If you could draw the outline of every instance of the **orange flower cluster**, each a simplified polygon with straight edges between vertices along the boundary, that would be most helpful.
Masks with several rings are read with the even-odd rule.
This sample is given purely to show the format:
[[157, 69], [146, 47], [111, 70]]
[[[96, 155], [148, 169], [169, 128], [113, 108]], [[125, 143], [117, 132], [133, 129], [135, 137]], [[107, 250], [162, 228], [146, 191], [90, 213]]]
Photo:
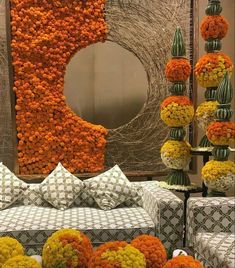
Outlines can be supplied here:
[[162, 268], [203, 268], [202, 264], [198, 261], [193, 258], [194, 257], [188, 256], [178, 256], [168, 261]]
[[210, 142], [214, 145], [229, 145], [230, 143], [231, 142], [235, 140], [235, 123], [233, 122], [214, 122], [210, 124], [207, 129], [206, 134]]
[[231, 59], [225, 54], [221, 52], [217, 52], [215, 53], [208, 53], [201, 57], [198, 61], [195, 67], [195, 71], [196, 77], [200, 85], [205, 88], [208, 87], [217, 87], [221, 81], [227, 71], [228, 71], [231, 76], [233, 65]]
[[165, 108], [166, 107], [170, 104], [172, 103], [176, 103], [181, 106], [191, 106], [192, 104], [191, 99], [190, 101], [189, 97], [185, 96], [170, 96], [166, 98], [161, 104], [161, 109]]
[[221, 39], [225, 37], [227, 33], [228, 29], [228, 23], [226, 19], [222, 16], [220, 15], [217, 15], [213, 16], [206, 16], [203, 20], [200, 28], [201, 30], [201, 34], [204, 40], [207, 40], [212, 38], [215, 39]]
[[189, 78], [191, 70], [191, 68], [190, 64], [188, 60], [183, 58], [172, 58], [167, 64], [165, 70], [165, 74], [167, 78], [170, 82], [185, 81]]
[[159, 239], [153, 236], [147, 235], [141, 235], [132, 240], [131, 245], [138, 249], [139, 251], [145, 255], [146, 263], [146, 268], [162, 268], [163, 266], [167, 261], [167, 256], [165, 248], [162, 243]]
[[11, 0], [12, 53], [14, 70], [14, 89], [17, 98], [15, 107], [16, 111], [17, 136], [19, 140], [18, 147], [18, 161], [21, 174], [49, 173], [60, 162], [71, 172], [95, 172], [103, 169], [107, 130], [103, 127], [94, 125], [83, 120], [79, 117], [66, 105], [65, 98], [63, 94], [64, 78], [67, 65], [74, 54], [81, 49], [89, 45], [106, 39], [107, 27], [104, 18], [104, 8], [105, 0], [89, 0], [85, 1], [61, 0], [48, 1], [44, 0]]

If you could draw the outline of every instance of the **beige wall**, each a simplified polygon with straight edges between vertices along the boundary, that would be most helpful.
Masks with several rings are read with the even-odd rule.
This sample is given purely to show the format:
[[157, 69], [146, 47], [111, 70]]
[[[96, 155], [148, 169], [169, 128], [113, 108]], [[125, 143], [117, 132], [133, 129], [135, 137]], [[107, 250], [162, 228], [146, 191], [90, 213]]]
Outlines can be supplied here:
[[[225, 16], [229, 23], [229, 31], [227, 35], [222, 41], [222, 51], [231, 57], [231, 58], [234, 64], [235, 60], [234, 59], [235, 55], [234, 30], [235, 23], [234, 19], [235, 13], [235, 0], [224, 0], [220, 2], [223, 8], [223, 11], [221, 15]], [[191, 175], [192, 182], [193, 181], [199, 183], [201, 182], [200, 178], [200, 174], [202, 166], [202, 161], [201, 157], [197, 157], [197, 162], [198, 166], [196, 175]], [[204, 10], [207, 5], [208, 1], [206, 0], [199, 0], [199, 25], [202, 20], [205, 15], [205, 14]], [[204, 50], [204, 45], [205, 43], [199, 32], [199, 57], [203, 55], [205, 53]], [[205, 100], [204, 97], [204, 92], [205, 90], [199, 86], [197, 91], [198, 93], [198, 98], [197, 100], [198, 104], [199, 104]], [[231, 80], [233, 85], [233, 89], [235, 90], [235, 76], [233, 71], [233, 75]], [[198, 135], [198, 136], [199, 141], [203, 133], [199, 128]], [[231, 156], [231, 157], [234, 161], [234, 152]], [[233, 108], [234, 110], [234, 103], [235, 103], [233, 100]], [[234, 101], [235, 99], [235, 95], [233, 99]], [[234, 121], [234, 117], [233, 115], [233, 119]]]

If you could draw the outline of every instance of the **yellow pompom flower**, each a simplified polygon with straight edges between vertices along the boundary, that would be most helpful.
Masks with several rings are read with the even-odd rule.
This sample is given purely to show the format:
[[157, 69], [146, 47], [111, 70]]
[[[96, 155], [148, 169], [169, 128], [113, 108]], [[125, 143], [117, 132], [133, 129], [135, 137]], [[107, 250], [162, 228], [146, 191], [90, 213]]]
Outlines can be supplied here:
[[10, 237], [1, 237], [0, 240], [0, 268], [1, 268], [4, 263], [9, 259], [16, 256], [20, 255], [24, 255], [24, 249], [23, 247], [17, 240]]
[[194, 115], [194, 108], [190, 100], [187, 96], [169, 96], [162, 102], [161, 107], [161, 115], [160, 113], [161, 118], [168, 126], [173, 127], [185, 126], [189, 124], [192, 120]]
[[219, 191], [224, 192], [228, 190], [233, 187], [234, 187], [235, 181], [235, 163], [231, 161], [222, 161], [212, 160], [208, 162], [207, 162], [203, 168], [202, 169], [202, 178], [207, 186], [212, 189]]
[[195, 74], [199, 84], [203, 87], [205, 88], [210, 87], [216, 87], [219, 85], [225, 74], [227, 71], [231, 76], [233, 67], [231, 59], [228, 56], [221, 52], [216, 52], [214, 53], [208, 53], [200, 58], [197, 63], [195, 67]]
[[168, 168], [177, 169], [182, 169], [186, 167], [189, 164], [191, 156], [190, 155], [191, 146], [188, 142], [184, 141], [168, 140], [163, 145], [161, 149], [161, 157], [163, 162]]
[[215, 117], [215, 112], [217, 108], [218, 102], [216, 101], [206, 101], [202, 103], [201, 103], [198, 107], [196, 111], [196, 119], [198, 123], [199, 127], [205, 131], [209, 124], [213, 121], [214, 121]]
[[113, 242], [108, 242], [98, 247], [94, 254], [90, 260], [88, 268], [93, 268], [102, 267], [113, 268], [117, 267], [124, 268], [146, 268], [146, 262], [144, 254], [142, 254], [139, 250], [123, 241], [115, 241]]
[[27, 256], [17, 256], [10, 259], [6, 262], [5, 263], [2, 267], [3, 268], [41, 268], [40, 264], [34, 259]]
[[93, 253], [93, 249], [90, 241], [88, 237], [81, 232], [77, 230], [69, 229], [62, 229], [52, 234], [48, 239], [43, 248], [42, 258], [43, 262], [43, 267], [46, 268], [61, 267], [68, 268], [66, 267], [72, 268], [87, 267], [89, 260]]

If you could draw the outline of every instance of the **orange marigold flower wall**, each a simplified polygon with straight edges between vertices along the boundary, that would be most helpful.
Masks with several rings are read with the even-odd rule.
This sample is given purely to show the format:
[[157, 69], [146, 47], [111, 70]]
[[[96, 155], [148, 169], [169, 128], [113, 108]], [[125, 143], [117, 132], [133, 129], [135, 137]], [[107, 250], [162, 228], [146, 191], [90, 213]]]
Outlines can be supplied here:
[[83, 120], [72, 111], [67, 105], [63, 94], [64, 78], [67, 64], [75, 53], [88, 45], [105, 40], [108, 31], [104, 18], [104, 8], [105, 0], [88, 0], [84, 1], [62, 0], [47, 1], [43, 0], [11, 0], [12, 53], [14, 72], [14, 90], [16, 94], [16, 115], [17, 135], [19, 140], [18, 147], [18, 157], [20, 174], [32, 174], [49, 173], [59, 161], [71, 172], [95, 172], [103, 169], [107, 130], [101, 126], [94, 125]]

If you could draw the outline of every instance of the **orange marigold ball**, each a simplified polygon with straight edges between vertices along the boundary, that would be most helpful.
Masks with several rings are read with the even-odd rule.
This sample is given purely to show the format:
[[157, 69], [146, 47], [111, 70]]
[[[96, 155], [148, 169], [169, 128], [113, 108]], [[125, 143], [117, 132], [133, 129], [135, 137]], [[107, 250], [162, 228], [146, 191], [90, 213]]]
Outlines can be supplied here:
[[167, 64], [165, 70], [165, 74], [167, 78], [170, 82], [185, 81], [188, 79], [191, 71], [191, 67], [189, 62], [187, 59], [181, 58], [172, 58]]
[[198, 261], [193, 258], [194, 257], [188, 256], [178, 256], [168, 261], [162, 268], [203, 268], [202, 264]]
[[228, 23], [226, 19], [222, 16], [221, 15], [218, 15], [214, 16], [208, 16], [204, 17], [204, 18], [201, 25], [201, 34], [204, 40], [212, 39], [221, 39], [225, 37], [227, 33], [228, 29]]
[[235, 123], [233, 122], [212, 122], [208, 127], [206, 133], [207, 136], [210, 142], [214, 145], [229, 145], [235, 138]]
[[138, 249], [141, 252], [145, 255], [146, 261], [146, 267], [149, 268], [162, 268], [162, 267], [167, 261], [167, 256], [165, 248], [162, 243], [159, 239], [153, 236], [149, 235], [141, 235], [132, 240], [131, 245]]

